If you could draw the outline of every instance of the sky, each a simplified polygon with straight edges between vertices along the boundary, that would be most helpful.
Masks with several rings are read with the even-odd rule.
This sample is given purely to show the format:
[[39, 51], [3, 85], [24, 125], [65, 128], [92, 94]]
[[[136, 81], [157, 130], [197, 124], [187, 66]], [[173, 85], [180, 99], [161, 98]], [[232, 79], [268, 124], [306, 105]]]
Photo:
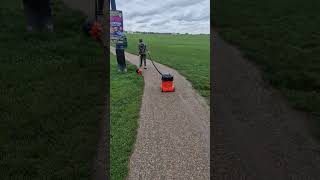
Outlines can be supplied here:
[[210, 34], [210, 0], [116, 0], [117, 10], [123, 11], [124, 25], [124, 31], [143, 31], [150, 32], [173, 33], [184, 33], [197, 34], [201, 33]]

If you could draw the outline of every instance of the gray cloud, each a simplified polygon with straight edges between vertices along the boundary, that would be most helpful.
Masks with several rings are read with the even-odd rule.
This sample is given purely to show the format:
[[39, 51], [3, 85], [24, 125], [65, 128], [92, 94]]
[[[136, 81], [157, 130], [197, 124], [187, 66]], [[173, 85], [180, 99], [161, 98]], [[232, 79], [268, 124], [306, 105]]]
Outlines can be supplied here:
[[171, 3], [167, 3], [164, 7], [166, 8], [181, 7], [179, 8], [186, 7], [196, 4], [200, 3], [206, 0], [173, 0], [171, 1], [169, 2]]
[[166, 20], [162, 20], [160, 21], [154, 22], [149, 25], [153, 26], [158, 26], [166, 24], [168, 21]]
[[184, 16], [186, 15], [179, 16], [175, 16], [173, 19], [180, 21], [185, 21], [189, 22], [198, 21], [203, 21], [209, 19], [210, 19], [210, 15], [204, 14], [200, 16], [191, 16], [193, 15], [189, 16]]
[[136, 23], [144, 23], [149, 21], [153, 19], [150, 17], [146, 17], [148, 18], [143, 18], [136, 21]]
[[117, 5], [117, 9], [122, 10], [124, 14], [124, 26], [125, 30], [132, 31], [143, 31], [166, 32], [193, 33], [210, 33], [210, 0], [153, 0], [155, 1], [147, 0], [133, 0], [131, 1], [123, 0], [116, 1]]

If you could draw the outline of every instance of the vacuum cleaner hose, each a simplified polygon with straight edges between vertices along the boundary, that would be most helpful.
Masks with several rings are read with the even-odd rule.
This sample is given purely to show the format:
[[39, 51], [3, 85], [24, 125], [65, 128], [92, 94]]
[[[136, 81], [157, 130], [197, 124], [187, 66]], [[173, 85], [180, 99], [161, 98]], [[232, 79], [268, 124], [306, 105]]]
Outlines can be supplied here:
[[153, 65], [160, 75], [163, 75], [159, 70], [155, 64], [154, 63], [153, 59], [148, 51], [148, 56], [149, 56], [151, 61]]

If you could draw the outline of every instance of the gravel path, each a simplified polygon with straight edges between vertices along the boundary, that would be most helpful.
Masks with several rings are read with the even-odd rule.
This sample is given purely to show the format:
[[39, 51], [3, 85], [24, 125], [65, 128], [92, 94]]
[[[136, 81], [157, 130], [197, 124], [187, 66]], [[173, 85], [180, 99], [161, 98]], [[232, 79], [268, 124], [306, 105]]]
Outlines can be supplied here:
[[[144, 180], [170, 179], [181, 180], [191, 179], [200, 180], [205, 180], [209, 179], [210, 161], [210, 120], [209, 118], [210, 114], [209, 107], [204, 98], [197, 94], [188, 81], [176, 71], [160, 64], [156, 63], [161, 71], [174, 73], [176, 92], [170, 93], [162, 93], [160, 89], [161, 77], [154, 68], [149, 60], [147, 61], [148, 70], [143, 71], [144, 80], [145, 84], [139, 123], [139, 127], [135, 147], [130, 162], [130, 167], [128, 179], [137, 180], [141, 179]], [[137, 65], [139, 61], [139, 56], [126, 53], [126, 59], [131, 63]], [[114, 54], [114, 48], [110, 49]]]
[[237, 50], [217, 37], [214, 43], [214, 67], [212, 71], [214, 79], [216, 85], [213, 87], [214, 97], [213, 107], [214, 109], [214, 142], [213, 146], [214, 164], [214, 172], [212, 175], [215, 180], [243, 180], [320, 180], [320, 147], [312, 139], [306, 124], [310, 120], [308, 116], [292, 109], [286, 102], [279, 93], [264, 83], [257, 68], [242, 57], [238, 50]]

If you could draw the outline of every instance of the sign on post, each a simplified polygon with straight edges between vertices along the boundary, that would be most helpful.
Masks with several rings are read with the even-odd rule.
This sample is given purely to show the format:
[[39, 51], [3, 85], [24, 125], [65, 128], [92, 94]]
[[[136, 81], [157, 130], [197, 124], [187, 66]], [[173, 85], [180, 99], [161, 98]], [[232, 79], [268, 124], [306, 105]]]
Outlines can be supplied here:
[[123, 18], [122, 11], [115, 10], [111, 10], [110, 13], [110, 39], [115, 42], [119, 40], [124, 37], [123, 22]]

